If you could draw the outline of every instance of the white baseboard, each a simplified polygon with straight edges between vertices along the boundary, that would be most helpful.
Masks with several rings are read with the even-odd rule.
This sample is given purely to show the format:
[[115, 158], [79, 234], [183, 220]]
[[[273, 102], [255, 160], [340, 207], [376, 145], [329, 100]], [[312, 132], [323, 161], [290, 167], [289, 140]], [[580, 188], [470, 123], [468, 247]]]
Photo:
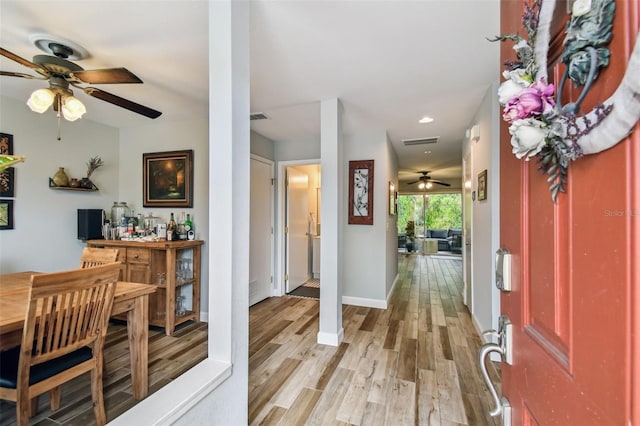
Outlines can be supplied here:
[[317, 337], [317, 343], [337, 347], [341, 343], [344, 338], [344, 330], [345, 329], [341, 328], [338, 333], [318, 332]]
[[389, 305], [391, 296], [393, 293], [397, 284], [399, 281], [399, 274], [396, 274], [394, 281], [387, 295], [387, 301], [386, 299], [387, 306]]
[[346, 296], [342, 296], [342, 304], [374, 308], [383, 309], [387, 309], [387, 301], [383, 299], [374, 299], [354, 297]]

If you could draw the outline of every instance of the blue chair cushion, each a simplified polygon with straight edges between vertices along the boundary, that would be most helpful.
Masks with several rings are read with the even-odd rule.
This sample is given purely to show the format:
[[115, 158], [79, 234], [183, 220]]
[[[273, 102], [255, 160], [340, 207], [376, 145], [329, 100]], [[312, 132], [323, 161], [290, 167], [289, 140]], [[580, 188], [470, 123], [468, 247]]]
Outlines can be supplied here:
[[[88, 347], [84, 347], [58, 358], [36, 365], [31, 367], [29, 383], [31, 385], [53, 376], [68, 369], [92, 358], [92, 350]], [[20, 346], [0, 352], [0, 387], [15, 389], [17, 388], [17, 383], [18, 365], [20, 353]]]

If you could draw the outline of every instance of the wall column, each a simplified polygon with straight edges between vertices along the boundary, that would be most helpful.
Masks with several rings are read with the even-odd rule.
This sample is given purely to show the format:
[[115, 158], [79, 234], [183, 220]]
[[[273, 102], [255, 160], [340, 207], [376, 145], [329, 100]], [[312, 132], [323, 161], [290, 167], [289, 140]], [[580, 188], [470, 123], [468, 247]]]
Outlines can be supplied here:
[[321, 101], [321, 210], [320, 217], [322, 242], [321, 247], [321, 269], [322, 285], [320, 299], [320, 314], [318, 338], [318, 343], [327, 345], [338, 346], [343, 339], [344, 333], [342, 325], [342, 261], [344, 210], [344, 179], [342, 125], [342, 105], [338, 98]]

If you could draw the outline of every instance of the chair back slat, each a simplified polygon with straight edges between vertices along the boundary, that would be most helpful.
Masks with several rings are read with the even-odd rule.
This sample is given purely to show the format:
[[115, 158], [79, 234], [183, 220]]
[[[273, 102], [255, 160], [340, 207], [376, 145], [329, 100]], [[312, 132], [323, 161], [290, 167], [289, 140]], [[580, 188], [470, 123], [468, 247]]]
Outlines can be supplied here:
[[117, 261], [118, 253], [118, 249], [100, 248], [89, 247], [85, 247], [82, 252], [80, 264], [80, 268], [84, 268], [98, 266], [110, 263], [113, 263]]
[[29, 307], [23, 337], [23, 355], [27, 356], [30, 365], [38, 364], [64, 355], [84, 346], [93, 346], [104, 339], [113, 302], [113, 298], [119, 272], [119, 264], [112, 263], [103, 266], [32, 276], [32, 284]]

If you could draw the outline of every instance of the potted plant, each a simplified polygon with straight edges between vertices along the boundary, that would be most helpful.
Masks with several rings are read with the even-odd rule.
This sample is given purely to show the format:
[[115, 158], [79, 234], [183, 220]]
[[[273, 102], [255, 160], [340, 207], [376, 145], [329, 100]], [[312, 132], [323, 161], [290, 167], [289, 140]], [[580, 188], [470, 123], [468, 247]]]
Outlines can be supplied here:
[[415, 250], [415, 221], [411, 220], [407, 222], [405, 229], [405, 231], [407, 240], [406, 243], [406, 248], [408, 252], [411, 252]]
[[93, 184], [90, 178], [94, 171], [98, 168], [104, 165], [104, 164], [100, 157], [96, 155], [96, 157], [91, 158], [87, 164], [87, 176], [81, 179], [80, 184], [81, 187], [90, 189], [93, 188]]

